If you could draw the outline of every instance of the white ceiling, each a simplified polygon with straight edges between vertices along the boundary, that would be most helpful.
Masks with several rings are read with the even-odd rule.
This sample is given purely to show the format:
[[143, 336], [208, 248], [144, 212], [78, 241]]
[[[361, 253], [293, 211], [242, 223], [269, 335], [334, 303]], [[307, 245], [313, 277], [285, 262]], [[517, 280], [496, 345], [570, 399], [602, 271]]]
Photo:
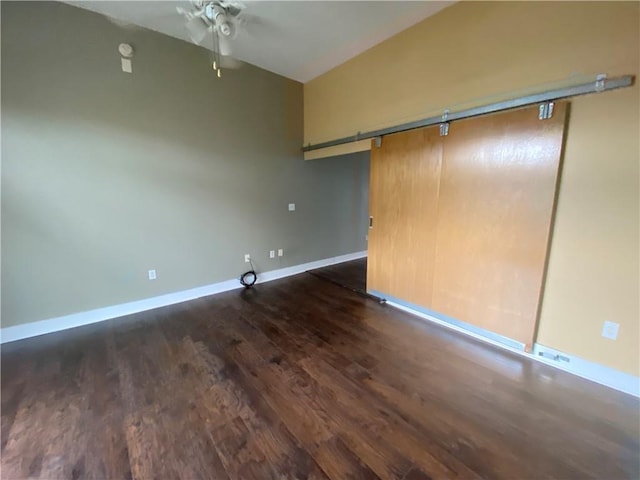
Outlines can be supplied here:
[[[248, 19], [246, 27], [232, 42], [233, 56], [238, 59], [301, 82], [306, 82], [314, 78], [455, 2], [452, 1], [251, 1], [242, 0], [246, 7], [243, 13]], [[190, 42], [185, 28], [183, 17], [176, 12], [176, 6], [190, 7], [188, 1], [91, 1], [71, 0], [66, 3], [107, 15], [117, 20], [137, 25]]]

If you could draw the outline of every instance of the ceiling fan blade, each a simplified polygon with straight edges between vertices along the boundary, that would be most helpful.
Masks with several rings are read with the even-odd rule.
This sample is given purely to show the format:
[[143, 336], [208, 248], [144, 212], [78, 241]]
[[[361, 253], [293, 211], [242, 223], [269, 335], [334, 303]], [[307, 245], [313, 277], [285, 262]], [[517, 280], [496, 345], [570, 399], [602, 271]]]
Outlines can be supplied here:
[[246, 6], [244, 3], [237, 1], [220, 0], [218, 3], [221, 7], [225, 9], [229, 14], [233, 16], [237, 16], [240, 12], [246, 8]]
[[112, 23], [126, 30], [135, 30], [144, 29], [141, 26], [109, 16], [110, 15], [103, 14], [104, 17]]
[[185, 26], [190, 37], [193, 42], [197, 44], [201, 44], [206, 38], [210, 31], [209, 25], [200, 17], [194, 17], [189, 19], [188, 19]]

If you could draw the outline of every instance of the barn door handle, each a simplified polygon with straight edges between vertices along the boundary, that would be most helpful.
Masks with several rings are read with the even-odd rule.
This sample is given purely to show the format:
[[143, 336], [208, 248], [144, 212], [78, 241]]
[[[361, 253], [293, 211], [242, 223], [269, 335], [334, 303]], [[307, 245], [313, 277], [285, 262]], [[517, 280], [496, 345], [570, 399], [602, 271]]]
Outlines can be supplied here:
[[373, 227], [373, 218], [371, 215], [369, 218], [369, 229], [372, 229]]

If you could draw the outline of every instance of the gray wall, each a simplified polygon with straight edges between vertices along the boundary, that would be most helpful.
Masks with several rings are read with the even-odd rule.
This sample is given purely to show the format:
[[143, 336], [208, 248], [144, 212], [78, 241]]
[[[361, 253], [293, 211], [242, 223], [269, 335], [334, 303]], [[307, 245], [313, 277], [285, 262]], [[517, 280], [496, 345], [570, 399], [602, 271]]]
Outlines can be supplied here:
[[[2, 326], [21, 324], [173, 292], [234, 278], [247, 269], [242, 254], [251, 253], [260, 271], [265, 271], [366, 249], [368, 154], [306, 162], [302, 160], [303, 101], [301, 84], [248, 65], [235, 71], [226, 71], [219, 81], [209, 68], [206, 50], [147, 30], [124, 30], [98, 15], [60, 3], [2, 2]], [[121, 72], [117, 45], [129, 41], [136, 49], [132, 75]], [[285, 248], [284, 258], [268, 259], [268, 249]], [[158, 280], [148, 281], [147, 270], [156, 268]], [[296, 202], [297, 212], [288, 213], [287, 203]]]

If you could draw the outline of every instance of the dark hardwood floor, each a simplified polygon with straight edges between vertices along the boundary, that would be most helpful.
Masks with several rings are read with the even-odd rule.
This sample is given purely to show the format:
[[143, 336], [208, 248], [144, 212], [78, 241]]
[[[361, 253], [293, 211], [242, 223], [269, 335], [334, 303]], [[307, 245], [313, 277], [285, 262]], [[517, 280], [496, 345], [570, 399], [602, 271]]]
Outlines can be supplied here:
[[311, 274], [360, 293], [366, 293], [367, 257], [308, 271]]
[[308, 274], [298, 276], [56, 334], [2, 346], [2, 478], [76, 479], [80, 478], [191, 479], [304, 479], [393, 478], [411, 480], [432, 478], [577, 479], [639, 478], [639, 400], [424, 322]]

